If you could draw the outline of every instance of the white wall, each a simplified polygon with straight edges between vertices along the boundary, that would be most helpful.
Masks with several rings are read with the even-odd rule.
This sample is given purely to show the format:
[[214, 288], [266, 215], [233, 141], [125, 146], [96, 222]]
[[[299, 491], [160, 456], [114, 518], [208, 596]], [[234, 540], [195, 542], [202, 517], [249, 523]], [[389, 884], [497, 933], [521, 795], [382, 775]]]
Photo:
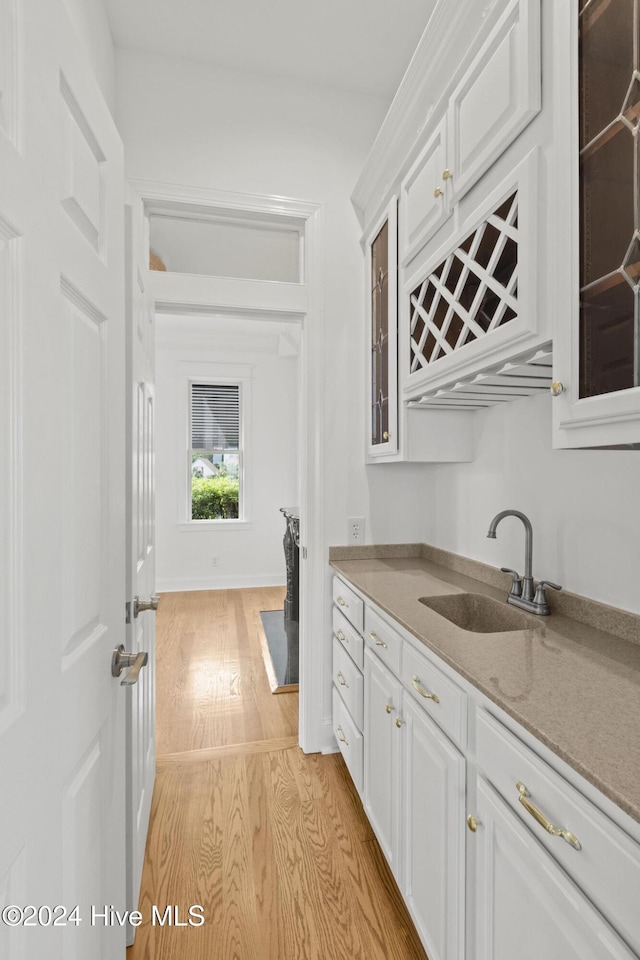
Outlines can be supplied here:
[[637, 505], [640, 488], [640, 454], [631, 450], [551, 450], [551, 397], [546, 395], [501, 405], [477, 415], [477, 455], [474, 463], [437, 466], [435, 472], [427, 538], [433, 544], [497, 566], [509, 566], [522, 572], [524, 557], [524, 531], [520, 521], [508, 517], [499, 524], [496, 541], [485, 537], [493, 515], [504, 509], [519, 509], [530, 517], [534, 530], [533, 570], [535, 577], [552, 580], [572, 591], [640, 614], [640, 510]]
[[[124, 142], [127, 176], [240, 192], [286, 196], [324, 204], [325, 353], [316, 360], [323, 367], [327, 391], [325, 430], [326, 545], [346, 541], [346, 517], [369, 515], [369, 486], [376, 501], [407, 504], [415, 484], [416, 469], [382, 470], [368, 479], [364, 465], [364, 359], [362, 347], [364, 332], [363, 273], [359, 225], [350, 203], [350, 195], [387, 108], [387, 101], [307, 84], [248, 75], [181, 60], [169, 60], [129, 50], [117, 50], [118, 99], [117, 119]], [[416, 513], [408, 511], [388, 517], [384, 538], [399, 540], [416, 537]]]
[[71, 20], [81, 41], [84, 45], [95, 75], [105, 100], [112, 114], [115, 113], [116, 88], [115, 67], [115, 51], [108, 19], [102, 0], [64, 0]]
[[[156, 381], [156, 487], [157, 589], [161, 591], [277, 585], [286, 583], [282, 538], [286, 526], [279, 507], [298, 504], [298, 481], [297, 358], [278, 356], [279, 336], [262, 334], [260, 321], [253, 321], [254, 333], [246, 328], [241, 336], [222, 329], [214, 320], [192, 320], [188, 332], [180, 328], [180, 320], [159, 317], [157, 324]], [[186, 501], [187, 451], [187, 386], [189, 378], [234, 376], [239, 364], [250, 369], [250, 405], [245, 455], [246, 477], [244, 489], [249, 499], [248, 524], [236, 527], [200, 525], [195, 530], [187, 521]], [[212, 567], [212, 557], [217, 557], [217, 566]]]

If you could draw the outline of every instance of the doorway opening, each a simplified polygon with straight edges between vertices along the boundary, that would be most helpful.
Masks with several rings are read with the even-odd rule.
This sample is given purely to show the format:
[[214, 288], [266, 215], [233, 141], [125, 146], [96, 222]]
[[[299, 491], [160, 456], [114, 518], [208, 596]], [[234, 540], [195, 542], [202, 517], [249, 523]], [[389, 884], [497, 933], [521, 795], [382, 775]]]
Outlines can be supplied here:
[[[326, 589], [327, 580], [324, 523], [324, 381], [320, 359], [324, 350], [323, 318], [324, 294], [323, 205], [277, 197], [252, 196], [200, 188], [136, 180], [128, 183], [141, 202], [146, 224], [146, 252], [150, 251], [151, 217], [182, 215], [216, 221], [215, 234], [221, 221], [231, 222], [238, 237], [248, 222], [255, 240], [260, 226], [267, 234], [276, 226], [282, 234], [271, 243], [297, 252], [295, 278], [270, 280], [157, 270], [147, 274], [155, 316], [178, 315], [194, 322], [213, 315], [250, 321], [289, 323], [289, 334], [296, 327], [298, 334], [299, 397], [296, 410], [299, 427], [300, 592], [300, 675], [299, 744], [305, 752], [332, 751], [336, 748], [331, 723], [330, 684], [331, 663], [325, 638], [327, 616]], [[292, 232], [298, 235], [295, 244], [290, 241]]]
[[286, 598], [290, 522], [283, 515], [300, 517], [301, 483], [300, 457], [301, 441], [301, 321], [286, 318], [259, 319], [239, 311], [230, 317], [219, 311], [197, 316], [164, 312], [156, 314], [156, 482], [157, 590], [162, 594], [184, 591], [227, 590], [279, 587], [282, 596], [268, 595], [252, 628], [259, 632], [271, 691], [283, 692], [298, 684], [298, 612]]

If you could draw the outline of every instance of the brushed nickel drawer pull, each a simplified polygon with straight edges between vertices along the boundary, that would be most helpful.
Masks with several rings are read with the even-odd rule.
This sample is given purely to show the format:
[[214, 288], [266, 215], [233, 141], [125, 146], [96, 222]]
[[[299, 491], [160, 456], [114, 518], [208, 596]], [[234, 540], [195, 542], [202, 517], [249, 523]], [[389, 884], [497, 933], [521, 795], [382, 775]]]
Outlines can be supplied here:
[[369, 635], [376, 645], [387, 649], [387, 643], [384, 641], [379, 639], [373, 630]]
[[348, 607], [349, 605], [348, 604], [340, 594], [336, 599], [337, 604], [340, 606], [344, 607]]
[[347, 643], [349, 642], [349, 638], [341, 631], [343, 630], [338, 629], [336, 633], [337, 640], [338, 639], [343, 643]]
[[339, 671], [337, 675], [337, 679], [339, 684], [343, 686], [348, 688], [350, 686], [349, 685], [345, 679], [341, 671]]
[[440, 703], [440, 700], [438, 696], [432, 693], [428, 693], [421, 685], [419, 677], [415, 674], [412, 678], [412, 683], [417, 692], [424, 698], [430, 699], [436, 703]]
[[581, 850], [581, 844], [575, 835], [565, 829], [554, 826], [542, 812], [529, 800], [530, 794], [526, 786], [522, 782], [518, 781], [515, 783], [519, 793], [519, 801], [527, 811], [546, 831], [552, 835], [561, 837], [577, 850]]
[[336, 732], [338, 740], [344, 743], [348, 746], [350, 742], [346, 738], [343, 729], [339, 724]]

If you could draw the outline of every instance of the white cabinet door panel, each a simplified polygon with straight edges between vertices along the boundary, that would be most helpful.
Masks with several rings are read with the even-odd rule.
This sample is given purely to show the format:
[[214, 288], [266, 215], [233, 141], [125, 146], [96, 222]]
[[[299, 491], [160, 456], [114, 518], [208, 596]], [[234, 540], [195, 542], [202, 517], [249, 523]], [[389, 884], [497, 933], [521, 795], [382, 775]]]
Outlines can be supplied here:
[[449, 101], [447, 158], [452, 174], [452, 202], [457, 202], [504, 151], [541, 108], [541, 97], [539, 0], [512, 0], [487, 42], [471, 65]]
[[476, 960], [562, 960], [633, 960], [637, 955], [629, 950], [567, 876], [507, 808], [490, 786], [481, 778], [478, 783], [477, 814], [480, 824], [472, 842], [476, 843]]
[[419, 250], [449, 216], [448, 188], [447, 181], [442, 178], [446, 167], [446, 116], [437, 127], [404, 179], [401, 185], [399, 225], [399, 263], [404, 266]]
[[366, 648], [365, 656], [364, 780], [365, 786], [364, 806], [369, 819], [383, 851], [394, 873], [398, 877], [399, 824], [398, 819], [400, 740], [402, 728], [395, 725], [401, 701], [401, 685], [371, 651]]
[[419, 707], [413, 704], [406, 695], [401, 715], [404, 721], [402, 782], [403, 786], [402, 825], [403, 893], [428, 954], [430, 960], [458, 960], [464, 944], [465, 884], [465, 797], [466, 759]]

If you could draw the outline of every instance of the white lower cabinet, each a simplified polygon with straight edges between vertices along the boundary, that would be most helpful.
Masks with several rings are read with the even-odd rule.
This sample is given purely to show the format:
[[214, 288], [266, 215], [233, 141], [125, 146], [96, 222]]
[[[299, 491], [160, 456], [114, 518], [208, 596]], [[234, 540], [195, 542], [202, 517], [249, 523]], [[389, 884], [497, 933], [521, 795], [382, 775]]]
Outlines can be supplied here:
[[400, 716], [401, 684], [367, 647], [365, 651], [364, 770], [364, 807], [385, 856], [397, 880], [399, 880], [399, 825], [401, 720]]
[[475, 835], [475, 960], [569, 960], [632, 960], [638, 956], [626, 947], [598, 912], [524, 825], [516, 817], [489, 784], [479, 777], [477, 797], [477, 817], [480, 822]]
[[430, 960], [620, 960], [640, 958], [640, 829], [599, 805], [599, 794], [565, 766], [559, 770], [550, 753], [444, 662], [366, 598], [362, 598], [364, 631], [364, 721], [358, 725], [357, 670], [344, 653], [353, 640], [341, 618], [335, 624], [334, 731], [363, 800], [368, 818], [395, 877]]
[[459, 960], [464, 954], [465, 854], [465, 797], [466, 761], [462, 754], [426, 714], [421, 706], [415, 705], [407, 694], [403, 692], [402, 719], [402, 764], [401, 781], [402, 861], [403, 865], [401, 889], [430, 960]]

